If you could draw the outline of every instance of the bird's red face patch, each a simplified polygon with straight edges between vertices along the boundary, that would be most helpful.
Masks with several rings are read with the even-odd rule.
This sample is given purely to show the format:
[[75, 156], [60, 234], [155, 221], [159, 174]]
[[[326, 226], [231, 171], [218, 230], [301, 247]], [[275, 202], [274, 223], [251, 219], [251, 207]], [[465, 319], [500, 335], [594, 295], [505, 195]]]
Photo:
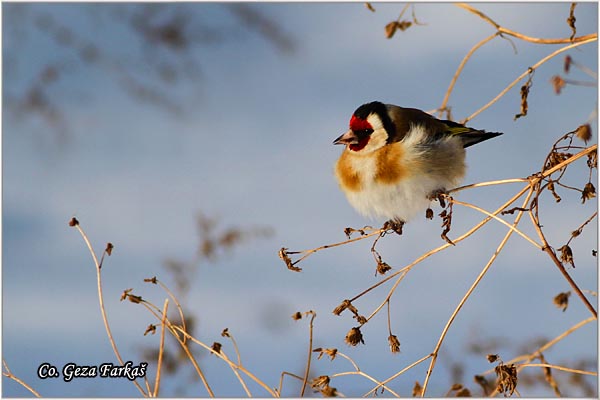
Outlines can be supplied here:
[[[372, 131], [373, 129], [370, 123], [366, 120], [356, 116], [357, 115], [353, 115], [350, 120], [349, 126], [352, 131], [356, 133], [361, 132], [368, 131]], [[365, 135], [358, 135], [359, 138], [359, 142], [354, 144], [350, 144], [349, 148], [354, 151], [359, 151], [363, 149], [368, 143], [370, 138], [369, 134]]]
[[354, 115], [353, 115], [350, 120], [349, 126], [351, 130], [356, 131], [354, 132], [359, 131], [372, 129], [372, 128], [371, 124], [367, 121]]

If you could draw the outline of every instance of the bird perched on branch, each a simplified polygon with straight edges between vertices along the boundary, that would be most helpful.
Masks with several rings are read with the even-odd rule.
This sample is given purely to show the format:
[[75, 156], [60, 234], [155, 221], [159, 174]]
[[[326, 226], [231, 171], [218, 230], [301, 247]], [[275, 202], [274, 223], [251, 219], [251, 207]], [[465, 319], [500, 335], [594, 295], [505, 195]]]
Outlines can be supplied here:
[[350, 118], [349, 129], [332, 143], [346, 146], [335, 166], [335, 174], [341, 188], [351, 205], [364, 216], [388, 218], [385, 226], [401, 234], [403, 224], [419, 212], [427, 209], [430, 202], [440, 194], [458, 185], [465, 174], [465, 148], [503, 134], [473, 129], [452, 121], [438, 119], [418, 109], [400, 107], [375, 101], [360, 106]]

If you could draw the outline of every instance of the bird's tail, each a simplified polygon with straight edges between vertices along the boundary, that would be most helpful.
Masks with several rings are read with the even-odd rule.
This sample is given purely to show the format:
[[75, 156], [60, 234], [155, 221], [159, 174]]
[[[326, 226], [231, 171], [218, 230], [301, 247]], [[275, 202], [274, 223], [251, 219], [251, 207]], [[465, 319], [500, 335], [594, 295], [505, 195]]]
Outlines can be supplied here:
[[450, 134], [456, 136], [460, 137], [463, 143], [463, 147], [466, 148], [492, 138], [502, 135], [504, 133], [498, 132], [488, 132], [481, 130], [477, 130], [457, 123], [452, 121], [443, 121], [447, 127]]

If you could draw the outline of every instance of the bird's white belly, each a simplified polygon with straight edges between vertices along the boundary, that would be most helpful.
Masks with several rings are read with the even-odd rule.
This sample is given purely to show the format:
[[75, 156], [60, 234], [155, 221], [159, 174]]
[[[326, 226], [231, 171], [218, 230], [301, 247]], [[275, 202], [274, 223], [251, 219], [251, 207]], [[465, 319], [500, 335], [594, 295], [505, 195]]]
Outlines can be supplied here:
[[424, 212], [428, 207], [430, 203], [429, 197], [431, 193], [442, 188], [439, 181], [433, 181], [425, 177], [415, 176], [404, 180], [398, 184], [388, 185], [378, 183], [368, 180], [363, 190], [346, 193], [348, 200], [355, 209], [362, 214], [369, 217], [382, 217], [386, 219], [398, 219], [403, 221], [407, 221], [412, 218], [420, 212]]

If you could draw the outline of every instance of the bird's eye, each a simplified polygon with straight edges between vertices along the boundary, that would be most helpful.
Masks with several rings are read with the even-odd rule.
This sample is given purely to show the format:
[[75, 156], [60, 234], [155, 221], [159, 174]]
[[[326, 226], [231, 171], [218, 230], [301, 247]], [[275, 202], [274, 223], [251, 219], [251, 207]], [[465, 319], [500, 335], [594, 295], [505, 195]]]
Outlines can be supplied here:
[[363, 129], [353, 132], [359, 137], [365, 137], [373, 133], [373, 129]]

